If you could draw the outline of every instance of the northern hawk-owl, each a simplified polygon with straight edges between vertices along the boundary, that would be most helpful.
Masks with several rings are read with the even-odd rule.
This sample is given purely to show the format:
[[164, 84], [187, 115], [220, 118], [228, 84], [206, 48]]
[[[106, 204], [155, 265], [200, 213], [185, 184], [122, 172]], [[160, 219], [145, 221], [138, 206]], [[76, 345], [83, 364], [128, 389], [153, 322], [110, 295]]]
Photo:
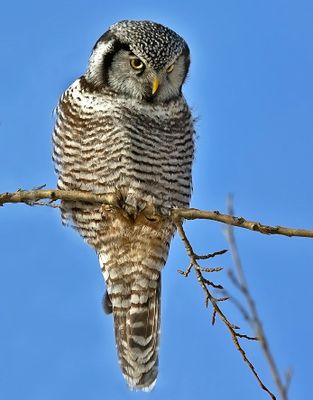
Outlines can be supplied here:
[[[96, 43], [92, 51], [86, 73], [74, 82], [65, 92], [59, 101], [53, 138], [54, 148], [53, 158], [58, 176], [58, 188], [111, 195], [114, 200], [112, 206], [62, 200], [61, 209], [63, 221], [72, 224], [80, 234], [97, 252], [107, 289], [104, 299], [104, 307], [107, 313], [113, 312], [117, 350], [121, 368], [130, 388], [148, 390], [152, 388], [157, 378], [160, 319], [160, 299], [161, 271], [166, 261], [170, 242], [176, 228], [168, 213], [172, 207], [188, 207], [192, 188], [191, 171], [194, 152], [194, 136], [193, 119], [189, 108], [182, 94], [182, 86], [187, 75], [190, 62], [189, 49], [185, 41], [172, 30], [154, 22], [125, 20], [114, 24]], [[152, 206], [157, 211], [155, 217], [145, 211]]]

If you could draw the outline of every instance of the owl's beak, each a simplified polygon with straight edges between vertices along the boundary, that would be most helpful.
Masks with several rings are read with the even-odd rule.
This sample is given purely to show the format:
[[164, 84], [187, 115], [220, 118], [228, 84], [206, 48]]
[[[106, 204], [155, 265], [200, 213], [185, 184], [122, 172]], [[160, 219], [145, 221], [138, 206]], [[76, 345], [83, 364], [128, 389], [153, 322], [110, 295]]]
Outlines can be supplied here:
[[152, 90], [152, 95], [154, 95], [158, 89], [159, 85], [159, 81], [158, 79], [154, 79], [153, 81]]

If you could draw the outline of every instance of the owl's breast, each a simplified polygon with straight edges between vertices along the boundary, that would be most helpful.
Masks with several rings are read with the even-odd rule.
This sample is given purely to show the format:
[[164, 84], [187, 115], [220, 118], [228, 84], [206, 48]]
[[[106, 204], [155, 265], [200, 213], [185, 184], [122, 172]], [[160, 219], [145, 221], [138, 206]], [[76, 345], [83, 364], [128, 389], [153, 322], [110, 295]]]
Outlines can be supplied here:
[[192, 117], [184, 100], [173, 101], [166, 105], [151, 105], [128, 99], [121, 99], [115, 96], [102, 96], [82, 92], [75, 86], [64, 95], [60, 102], [54, 136], [54, 157], [59, 178], [59, 187], [66, 189], [74, 189], [105, 193], [121, 192], [126, 202], [135, 206], [139, 203], [147, 202], [164, 207], [183, 206], [188, 205], [191, 191], [191, 167], [194, 149], [193, 138], [194, 134]]
[[193, 128], [190, 113], [183, 103], [180, 108], [174, 107], [153, 107], [149, 108], [135, 107], [121, 109], [121, 117], [114, 125], [120, 133], [124, 146], [119, 149], [119, 172], [118, 186], [127, 191], [127, 201], [133, 203], [140, 199], [163, 207], [184, 206], [188, 204], [191, 192], [191, 166], [193, 158]]

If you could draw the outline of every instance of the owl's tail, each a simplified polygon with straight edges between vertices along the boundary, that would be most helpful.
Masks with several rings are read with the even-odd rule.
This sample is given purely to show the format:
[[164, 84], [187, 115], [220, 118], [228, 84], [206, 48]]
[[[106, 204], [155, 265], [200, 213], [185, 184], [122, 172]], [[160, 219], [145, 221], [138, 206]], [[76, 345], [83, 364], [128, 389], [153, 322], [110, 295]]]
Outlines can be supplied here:
[[175, 229], [173, 222], [165, 216], [156, 218], [151, 220], [140, 214], [135, 218], [126, 217], [120, 211], [108, 213], [106, 219], [111, 222], [109, 234], [103, 238], [103, 244], [99, 253], [99, 259], [107, 287], [107, 293], [104, 308], [109, 312], [113, 312], [114, 320], [116, 344], [121, 368], [126, 381], [131, 389], [148, 391], [152, 389], [156, 381], [158, 370], [158, 353], [160, 329], [160, 307], [161, 271], [167, 259], [170, 241]]
[[137, 281], [133, 283], [130, 295], [130, 303], [127, 309], [123, 310], [113, 307], [116, 342], [118, 350], [120, 363], [124, 376], [130, 388], [148, 391], [152, 389], [156, 381], [158, 372], [158, 353], [159, 341], [160, 319], [160, 277], [157, 281], [149, 281], [150, 287], [143, 289], [140, 283], [141, 278], [139, 276]]
[[123, 279], [113, 283], [110, 278], [107, 281], [107, 292], [104, 301], [104, 307], [107, 313], [113, 311], [116, 343], [120, 365], [124, 376], [128, 384], [131, 389], [148, 391], [152, 389], [156, 381], [158, 372], [158, 354], [160, 322], [160, 273], [157, 271], [153, 271], [152, 277], [139, 271], [133, 275], [131, 281], [127, 282], [125, 274]]

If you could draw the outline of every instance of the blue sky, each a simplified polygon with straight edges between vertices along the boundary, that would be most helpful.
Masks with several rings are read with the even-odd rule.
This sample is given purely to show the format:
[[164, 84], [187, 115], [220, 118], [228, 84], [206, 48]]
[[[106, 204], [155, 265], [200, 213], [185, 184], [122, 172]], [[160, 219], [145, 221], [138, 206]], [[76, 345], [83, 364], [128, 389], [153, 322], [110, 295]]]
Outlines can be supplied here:
[[[236, 214], [266, 223], [313, 229], [312, 147], [313, 97], [313, 4], [310, 0], [216, 1], [169, 2], [123, 1], [48, 1], [6, 2], [1, 6], [0, 23], [1, 61], [0, 122], [0, 192], [31, 188], [43, 184], [55, 188], [56, 181], [51, 160], [52, 111], [63, 90], [84, 71], [93, 44], [109, 25], [121, 19], [150, 19], [167, 25], [183, 36], [189, 44], [192, 57], [190, 75], [184, 92], [197, 117], [197, 152], [194, 167], [194, 192], [191, 205], [203, 209], [225, 211], [227, 193], [234, 192]], [[173, 242], [169, 259], [163, 274], [162, 329], [159, 379], [155, 389], [151, 394], [129, 392], [120, 374], [116, 358], [111, 318], [102, 314], [101, 303], [104, 287], [96, 256], [72, 230], [62, 227], [57, 210], [41, 207], [31, 208], [24, 205], [7, 205], [0, 210], [0, 239], [1, 247], [0, 283], [0, 397], [5, 400], [126, 399], [161, 399], [168, 400], [197, 398], [226, 399], [267, 399], [236, 351], [224, 326], [218, 320], [215, 327], [210, 326], [210, 314], [203, 306], [203, 295], [194, 278], [184, 279], [175, 271], [189, 262], [177, 237]], [[290, 390], [290, 399], [310, 399], [313, 395], [311, 381], [313, 352], [312, 348], [313, 260], [311, 239], [270, 237], [238, 229], [236, 235], [246, 273], [276, 360], [281, 371], [292, 366], [294, 374]], [[197, 252], [204, 253], [227, 247], [222, 226], [213, 222], [195, 221], [186, 224], [186, 229]], [[276, 390], [257, 344], [247, 342], [246, 349], [266, 384]], [[224, 309], [231, 320], [248, 333], [249, 329], [231, 304], [223, 304]], [[211, 266], [231, 267], [231, 256], [226, 255], [212, 262]], [[231, 290], [231, 285], [223, 271], [215, 278]]]

